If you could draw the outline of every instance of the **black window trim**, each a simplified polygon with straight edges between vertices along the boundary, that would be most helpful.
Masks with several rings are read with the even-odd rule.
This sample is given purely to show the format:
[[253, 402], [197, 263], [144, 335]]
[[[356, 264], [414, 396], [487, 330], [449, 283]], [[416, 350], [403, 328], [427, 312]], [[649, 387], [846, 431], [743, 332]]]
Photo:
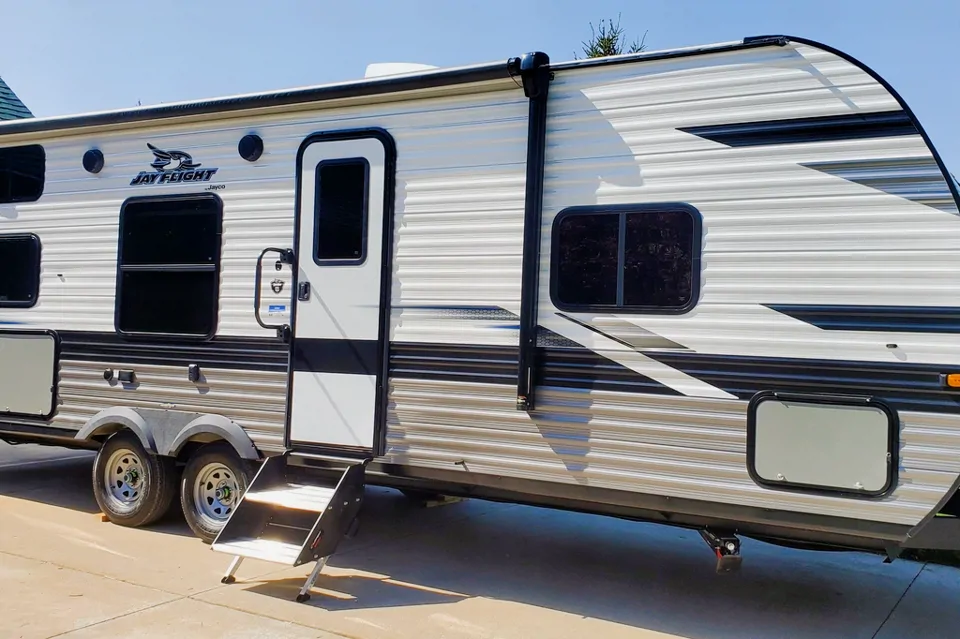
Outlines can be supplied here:
[[[551, 229], [550, 278], [550, 298], [553, 305], [560, 311], [575, 312], [598, 312], [624, 314], [670, 315], [682, 315], [691, 311], [699, 302], [701, 289], [702, 251], [703, 243], [702, 232], [703, 224], [700, 211], [688, 203], [677, 202], [608, 205], [590, 205], [567, 207], [556, 214]], [[689, 302], [681, 307], [623, 305], [623, 275], [622, 268], [618, 269], [617, 280], [617, 304], [567, 304], [560, 301], [557, 289], [559, 273], [559, 224], [568, 217], [579, 215], [620, 215], [618, 251], [618, 264], [622, 264], [625, 250], [624, 239], [626, 214], [635, 213], [682, 213], [689, 214], [693, 222], [693, 247], [691, 261], [691, 293]]]
[[41, 144], [24, 144], [24, 145], [0, 147], [0, 153], [6, 150], [34, 147], [38, 148], [40, 152], [41, 160], [43, 164], [43, 171], [40, 177], [40, 188], [35, 197], [32, 196], [6, 199], [0, 197], [0, 205], [9, 204], [27, 203], [39, 201], [45, 191], [46, 181], [46, 148]]
[[[212, 193], [181, 193], [165, 195], [137, 196], [128, 198], [121, 205], [119, 216], [115, 294], [114, 327], [117, 334], [125, 338], [142, 339], [209, 341], [215, 337], [219, 321], [219, 313], [222, 257], [223, 205], [221, 198]], [[215, 202], [218, 210], [216, 233], [221, 239], [217, 247], [216, 259], [213, 264], [189, 266], [179, 265], [160, 266], [138, 265], [122, 266], [124, 222], [126, 208], [132, 204], [146, 204], [158, 202], [197, 201], [208, 200]], [[120, 329], [120, 310], [122, 306], [122, 276], [125, 271], [132, 272], [140, 271], [163, 272], [186, 271], [192, 272], [211, 271], [216, 273], [211, 309], [212, 319], [211, 329], [207, 334], [167, 333], [143, 331], [124, 331]]]
[[0, 308], [13, 308], [22, 309], [33, 308], [38, 302], [42, 276], [42, 243], [38, 235], [34, 233], [24, 232], [13, 232], [0, 234], [0, 242], [7, 240], [33, 240], [36, 247], [35, 278], [35, 283], [33, 291], [33, 299], [25, 301], [6, 301], [0, 300]]
[[[337, 266], [359, 266], [365, 263], [368, 251], [368, 230], [370, 187], [370, 164], [368, 158], [361, 156], [356, 157], [327, 159], [319, 161], [314, 170], [314, 195], [312, 257], [315, 264], [320, 267]], [[320, 172], [322, 167], [361, 163], [364, 168], [364, 184], [362, 218], [361, 256], [356, 259], [333, 258], [329, 259], [318, 258], [320, 213]]]

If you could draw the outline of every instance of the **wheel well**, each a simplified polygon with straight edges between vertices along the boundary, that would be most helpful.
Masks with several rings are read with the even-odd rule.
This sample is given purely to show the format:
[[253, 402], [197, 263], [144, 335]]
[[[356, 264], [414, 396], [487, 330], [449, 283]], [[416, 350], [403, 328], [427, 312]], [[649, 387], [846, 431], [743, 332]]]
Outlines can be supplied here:
[[76, 440], [95, 442], [100, 445], [111, 435], [122, 430], [132, 431], [139, 439], [144, 448], [151, 453], [183, 462], [196, 452], [199, 446], [221, 441], [229, 445], [240, 458], [255, 461], [261, 459], [261, 455], [248, 435], [241, 426], [224, 416], [215, 414], [202, 414], [141, 408], [113, 407], [102, 411], [89, 420], [76, 434]]
[[109, 437], [118, 432], [124, 431], [133, 432], [133, 430], [122, 424], [105, 424], [99, 428], [96, 432], [89, 436], [88, 439], [97, 442], [102, 446]]
[[[173, 457], [178, 465], [185, 465], [189, 459], [200, 451], [200, 450], [208, 445], [216, 443], [223, 443], [233, 449], [228, 441], [214, 433], [197, 433], [182, 445]], [[94, 441], [98, 444], [97, 448], [103, 445], [106, 440], [115, 433], [124, 431], [129, 432], [134, 432], [122, 424], [118, 424], [102, 428], [90, 437], [88, 441]]]
[[185, 442], [176, 454], [175, 458], [178, 464], [186, 464], [188, 460], [202, 449], [208, 445], [221, 442], [226, 444], [232, 448], [227, 440], [213, 433], [198, 433]]
[[155, 453], [157, 449], [153, 434], [144, 419], [136, 410], [124, 407], [116, 407], [102, 411], [89, 420], [75, 435], [75, 439], [102, 443], [111, 435], [122, 430], [130, 431], [137, 436], [146, 451]]
[[117, 423], [115, 424], [103, 424], [97, 427], [96, 431], [89, 434], [81, 441], [85, 443], [89, 444], [89, 448], [99, 451], [110, 437], [118, 433], [125, 432], [133, 434], [138, 438], [148, 452], [155, 453], [153, 449], [152, 442], [145, 441], [142, 433], [140, 433], [124, 424]]

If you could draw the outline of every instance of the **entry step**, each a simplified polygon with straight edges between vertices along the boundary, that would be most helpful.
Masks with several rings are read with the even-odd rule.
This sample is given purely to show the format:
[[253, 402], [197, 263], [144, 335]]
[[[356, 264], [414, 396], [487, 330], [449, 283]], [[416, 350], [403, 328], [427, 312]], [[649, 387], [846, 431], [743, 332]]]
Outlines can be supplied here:
[[332, 488], [314, 485], [296, 484], [287, 484], [285, 485], [257, 491], [248, 491], [243, 498], [247, 501], [269, 504], [285, 508], [321, 513], [327, 508], [336, 491]]
[[355, 533], [363, 498], [365, 466], [370, 460], [340, 460], [338, 479], [334, 479], [328, 469], [320, 474], [314, 469], [288, 463], [288, 454], [266, 459], [257, 474], [211, 546], [213, 551], [232, 555], [233, 559], [221, 583], [234, 583], [236, 570], [244, 558], [251, 558], [292, 566], [317, 562], [297, 597], [299, 603], [309, 598], [309, 590], [328, 559], [336, 550], [341, 540]]
[[296, 561], [301, 551], [301, 545], [266, 539], [246, 538], [218, 544], [218, 551], [237, 556], [262, 560], [277, 563], [293, 565]]

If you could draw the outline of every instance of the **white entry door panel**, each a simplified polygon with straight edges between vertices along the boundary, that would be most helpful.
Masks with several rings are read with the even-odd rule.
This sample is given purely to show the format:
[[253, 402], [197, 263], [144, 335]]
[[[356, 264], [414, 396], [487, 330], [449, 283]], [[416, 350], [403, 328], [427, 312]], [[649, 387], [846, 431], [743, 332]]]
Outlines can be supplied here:
[[384, 222], [390, 211], [387, 171], [393, 171], [389, 139], [379, 132], [343, 139], [335, 134], [307, 139], [299, 154], [296, 252], [297, 270], [292, 338], [288, 443], [293, 448], [343, 449], [360, 454], [381, 454], [380, 426], [385, 350], [383, 339], [386, 309], [381, 308], [382, 288], [389, 279], [384, 277]]

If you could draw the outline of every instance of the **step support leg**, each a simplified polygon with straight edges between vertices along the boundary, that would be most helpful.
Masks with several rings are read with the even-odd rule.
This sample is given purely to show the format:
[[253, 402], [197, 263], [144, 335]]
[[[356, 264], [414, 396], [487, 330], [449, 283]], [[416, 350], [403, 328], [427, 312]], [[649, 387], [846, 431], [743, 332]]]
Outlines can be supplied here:
[[309, 591], [314, 585], [317, 578], [327, 562], [328, 557], [323, 557], [317, 561], [315, 565], [296, 598], [296, 602], [301, 603], [310, 599]]
[[243, 559], [243, 557], [239, 556], [235, 556], [232, 561], [225, 575], [221, 578], [221, 583], [227, 584], [231, 584], [235, 582], [235, 573]]

